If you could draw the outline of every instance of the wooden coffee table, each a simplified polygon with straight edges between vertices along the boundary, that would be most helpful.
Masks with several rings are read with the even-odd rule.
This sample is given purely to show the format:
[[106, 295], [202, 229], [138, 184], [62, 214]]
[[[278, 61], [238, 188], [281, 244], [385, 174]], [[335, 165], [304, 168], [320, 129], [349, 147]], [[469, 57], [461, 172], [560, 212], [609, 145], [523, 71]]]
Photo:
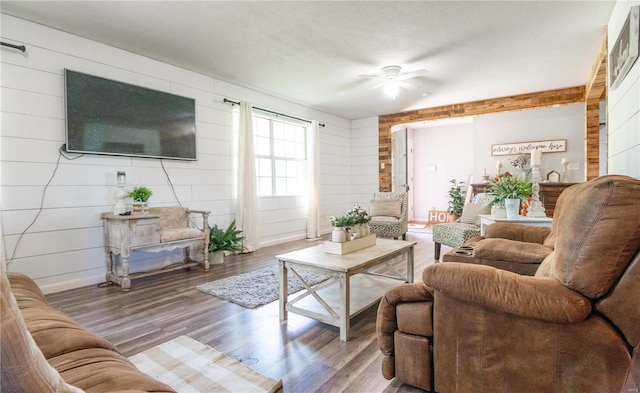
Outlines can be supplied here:
[[[287, 320], [287, 312], [293, 312], [338, 327], [340, 331], [340, 340], [348, 341], [350, 332], [350, 319], [374, 304], [391, 288], [405, 282], [413, 282], [414, 255], [413, 250], [415, 242], [385, 239], [376, 239], [376, 245], [343, 255], [326, 253], [321, 245], [287, 253], [276, 256], [279, 261], [280, 271], [279, 289], [280, 293], [279, 302], [280, 320]], [[329, 279], [313, 287], [299, 276], [298, 270], [318, 272], [330, 276]], [[293, 295], [293, 299], [288, 302], [287, 280], [290, 273], [306, 288], [301, 293]], [[406, 254], [406, 275], [404, 275], [387, 262], [392, 259]], [[392, 274], [370, 271], [385, 264]]]

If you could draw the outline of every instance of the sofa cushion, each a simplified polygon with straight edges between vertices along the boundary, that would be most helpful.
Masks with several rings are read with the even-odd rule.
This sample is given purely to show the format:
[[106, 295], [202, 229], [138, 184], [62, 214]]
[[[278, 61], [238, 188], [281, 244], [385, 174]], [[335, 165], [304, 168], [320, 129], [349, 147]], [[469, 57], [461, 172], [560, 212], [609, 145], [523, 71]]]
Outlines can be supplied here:
[[0, 345], [2, 352], [0, 358], [1, 368], [0, 391], [19, 393], [44, 392], [81, 393], [82, 390], [66, 383], [57, 371], [47, 361], [37, 346], [27, 329], [15, 298], [11, 291], [11, 286], [6, 276], [4, 268], [0, 267], [2, 277], [0, 285], [2, 294], [0, 308], [1, 306]]
[[387, 200], [370, 200], [370, 210], [369, 215], [373, 217], [378, 216], [388, 216], [400, 218], [402, 214], [401, 210], [403, 201], [399, 199], [391, 199]]
[[[57, 374], [68, 383], [80, 388], [69, 392], [84, 392], [88, 393], [109, 392], [175, 392], [171, 388], [152, 377], [140, 371], [118, 351], [116, 347], [105, 339], [93, 333], [60, 311], [50, 306], [33, 280], [22, 274], [9, 272], [8, 278], [25, 325], [25, 331], [29, 331], [46, 364], [53, 366]], [[3, 379], [2, 383], [4, 388], [5, 359], [4, 354], [4, 326], [5, 320], [3, 307], [3, 344]], [[57, 391], [50, 389], [31, 389], [27, 390], [16, 390], [16, 392], [44, 392]]]
[[203, 232], [197, 229], [193, 228], [184, 228], [164, 230], [161, 233], [160, 241], [164, 243], [173, 241], [191, 239], [199, 239], [203, 238]]
[[477, 243], [473, 251], [473, 256], [484, 260], [507, 261], [513, 261], [519, 263], [540, 263], [554, 250], [542, 244], [516, 241], [507, 239], [493, 238], [487, 238]]

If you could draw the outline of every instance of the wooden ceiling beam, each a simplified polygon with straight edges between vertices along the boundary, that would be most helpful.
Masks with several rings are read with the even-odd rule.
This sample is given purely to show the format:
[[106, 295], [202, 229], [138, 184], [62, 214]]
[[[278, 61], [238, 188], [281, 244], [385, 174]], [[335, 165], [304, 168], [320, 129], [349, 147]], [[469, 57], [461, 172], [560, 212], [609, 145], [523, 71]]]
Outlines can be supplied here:
[[426, 108], [393, 114], [379, 116], [379, 139], [378, 143], [379, 149], [379, 191], [391, 191], [392, 186], [391, 181], [392, 168], [391, 155], [391, 128], [396, 125], [422, 121], [487, 114], [502, 112], [516, 111], [561, 105], [565, 105], [585, 102], [585, 86], [574, 87], [512, 96], [430, 108]]

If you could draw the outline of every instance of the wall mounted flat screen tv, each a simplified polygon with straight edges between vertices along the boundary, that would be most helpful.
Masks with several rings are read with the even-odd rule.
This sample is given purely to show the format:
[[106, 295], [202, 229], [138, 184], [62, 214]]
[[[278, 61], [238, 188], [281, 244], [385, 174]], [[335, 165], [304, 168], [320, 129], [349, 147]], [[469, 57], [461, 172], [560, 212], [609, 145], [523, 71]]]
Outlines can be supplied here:
[[65, 73], [66, 101], [66, 150], [70, 152], [188, 160], [196, 160], [195, 105], [194, 99], [89, 75], [66, 69]]

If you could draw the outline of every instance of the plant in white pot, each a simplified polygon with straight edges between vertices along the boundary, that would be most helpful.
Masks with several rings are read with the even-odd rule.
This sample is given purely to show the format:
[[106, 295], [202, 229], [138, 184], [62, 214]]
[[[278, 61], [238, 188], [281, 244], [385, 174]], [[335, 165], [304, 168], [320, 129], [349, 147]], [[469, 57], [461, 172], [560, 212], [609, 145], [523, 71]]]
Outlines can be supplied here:
[[210, 254], [210, 261], [214, 264], [220, 264], [224, 262], [224, 256], [225, 252], [232, 253], [236, 253], [244, 251], [245, 247], [241, 244], [245, 237], [239, 235], [243, 232], [237, 229], [235, 221], [234, 219], [229, 226], [225, 229], [218, 228], [217, 224], [210, 228], [209, 233], [209, 243], [208, 250]]
[[532, 191], [532, 186], [531, 181], [522, 176], [514, 176], [509, 172], [505, 172], [494, 179], [489, 189], [495, 199], [491, 202], [492, 206], [504, 205], [506, 209], [506, 214], [508, 219], [514, 219], [519, 215], [520, 201], [525, 199], [531, 195]]
[[131, 197], [133, 200], [133, 209], [134, 213], [148, 214], [148, 202], [149, 198], [153, 195], [153, 192], [147, 187], [138, 186], [133, 188], [133, 190], [129, 192], [128, 197]]

